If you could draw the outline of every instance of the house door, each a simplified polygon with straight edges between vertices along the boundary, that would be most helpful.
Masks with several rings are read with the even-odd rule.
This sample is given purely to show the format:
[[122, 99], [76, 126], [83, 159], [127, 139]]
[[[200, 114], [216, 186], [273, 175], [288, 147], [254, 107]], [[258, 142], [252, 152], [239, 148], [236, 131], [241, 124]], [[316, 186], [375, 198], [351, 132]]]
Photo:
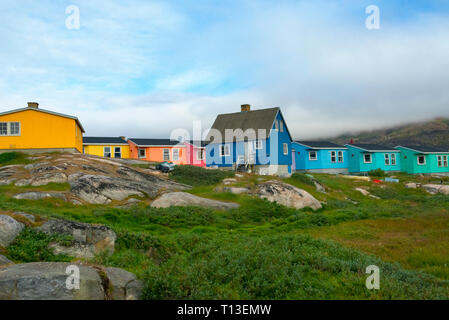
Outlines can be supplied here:
[[294, 149], [292, 149], [292, 172], [296, 171], [296, 159], [295, 154], [296, 156], [296, 150]]
[[255, 154], [254, 145], [252, 141], [246, 141], [245, 144], [244, 153], [245, 151], [245, 162], [249, 164], [254, 164], [255, 162]]

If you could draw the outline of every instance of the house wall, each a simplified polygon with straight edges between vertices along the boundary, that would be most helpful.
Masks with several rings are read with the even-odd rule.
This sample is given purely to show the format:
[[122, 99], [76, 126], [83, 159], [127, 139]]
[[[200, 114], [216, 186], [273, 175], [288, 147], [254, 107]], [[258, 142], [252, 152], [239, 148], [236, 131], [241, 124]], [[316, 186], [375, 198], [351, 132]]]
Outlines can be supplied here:
[[444, 167], [444, 163], [442, 167], [438, 167], [438, 156], [447, 156], [449, 159], [449, 153], [429, 154], [419, 154], [419, 155], [424, 155], [426, 163], [425, 165], [418, 165], [417, 157], [418, 159], [418, 153], [415, 151], [399, 147], [398, 148], [401, 152], [401, 171], [412, 174], [422, 174], [445, 173], [449, 173], [449, 167]]
[[83, 132], [74, 119], [67, 118], [30, 109], [18, 112], [0, 116], [0, 122], [20, 122], [20, 136], [0, 136], [0, 150], [15, 150], [40, 149], [74, 149], [82, 153], [82, 140]]
[[[316, 172], [343, 173], [348, 171], [348, 154], [347, 149], [318, 149], [312, 150], [317, 152], [317, 160], [309, 160], [309, 152], [309, 148], [303, 145], [293, 142], [292, 143], [292, 147], [295, 151], [295, 158], [296, 170], [300, 170]], [[336, 156], [337, 162], [331, 162], [331, 151], [336, 152]], [[343, 162], [338, 162], [338, 151], [343, 151]]]
[[[185, 142], [186, 150], [186, 164], [195, 166], [204, 167], [206, 166], [206, 159], [205, 161], [206, 156], [206, 152], [204, 148], [201, 148], [193, 145], [189, 143]], [[199, 160], [198, 157], [198, 150], [202, 150], [203, 152], [203, 160]]]
[[[376, 152], [371, 153], [372, 157], [372, 163], [364, 163], [364, 151], [350, 146], [346, 146], [348, 147], [349, 172], [352, 173], [366, 172], [377, 169], [381, 169], [385, 171], [400, 171], [401, 167], [401, 159], [399, 151], [395, 152]], [[384, 159], [386, 153], [391, 155], [392, 153], [396, 154], [396, 165], [386, 165], [385, 162], [385, 157]]]
[[[136, 146], [133, 142], [129, 141], [130, 149], [130, 158], [154, 162], [162, 162], [166, 161], [163, 157], [163, 149], [170, 149], [170, 158], [168, 161], [173, 163], [177, 165], [182, 165], [187, 164], [187, 154], [186, 149], [184, 145], [180, 146], [174, 146], [160, 147], [162, 146], [140, 147]], [[173, 161], [173, 149], [179, 149], [179, 161]], [[146, 150], [146, 158], [139, 158], [138, 149], [142, 149], [142, 148]]]
[[114, 148], [116, 147], [120, 147], [121, 149], [121, 158], [126, 159], [130, 158], [130, 146], [128, 145], [84, 145], [84, 153], [87, 154], [94, 155], [102, 157], [104, 156], [104, 147], [110, 147], [111, 153], [111, 158], [115, 158], [114, 152]]

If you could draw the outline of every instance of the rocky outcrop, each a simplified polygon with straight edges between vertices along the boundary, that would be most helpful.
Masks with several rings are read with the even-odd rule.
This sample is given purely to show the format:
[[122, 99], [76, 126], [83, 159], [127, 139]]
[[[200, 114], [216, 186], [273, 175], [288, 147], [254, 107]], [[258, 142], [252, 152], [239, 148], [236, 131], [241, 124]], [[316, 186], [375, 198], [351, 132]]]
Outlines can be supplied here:
[[24, 226], [23, 224], [17, 221], [13, 218], [7, 215], [0, 215], [0, 246], [6, 247], [7, 246], [13, 242], [14, 240], [20, 233], [23, 230]]
[[55, 172], [57, 173], [48, 173], [41, 176], [38, 176], [33, 179], [32, 178], [31, 185], [34, 186], [39, 186], [46, 185], [50, 183], [63, 183], [67, 182], [67, 177], [64, 173], [60, 172]]
[[66, 246], [56, 243], [50, 245], [55, 254], [64, 254], [75, 257], [92, 259], [98, 253], [106, 252], [112, 254], [114, 251], [116, 236], [115, 232], [111, 229], [105, 226], [96, 225], [59, 219], [52, 219], [43, 224], [40, 228], [36, 228], [48, 234], [56, 234], [72, 236], [74, 240], [70, 246]]
[[24, 212], [14, 212], [13, 214], [14, 216], [18, 216], [27, 220], [32, 223], [34, 223], [36, 220], [35, 216]]
[[151, 207], [161, 208], [165, 208], [173, 206], [198, 206], [211, 208], [219, 210], [224, 210], [239, 207], [239, 204], [230, 202], [225, 202], [204, 198], [193, 195], [189, 193], [183, 192], [172, 192], [170, 193], [166, 193], [151, 203]]
[[0, 266], [11, 265], [9, 264], [14, 264], [14, 263], [5, 257], [6, 256], [0, 255]]
[[39, 200], [47, 198], [55, 198], [63, 200], [66, 200], [66, 197], [64, 193], [56, 192], [37, 192], [31, 191], [33, 192], [27, 192], [14, 195], [13, 198], [18, 199], [35, 200]]
[[105, 274], [109, 282], [109, 295], [112, 300], [139, 300], [141, 295], [142, 290], [144, 285], [142, 281], [138, 280], [134, 274], [119, 268], [108, 267], [104, 269]]
[[405, 184], [405, 188], [414, 189], [416, 189], [418, 186], [418, 184], [413, 182], [410, 182]]
[[428, 184], [427, 184], [423, 185], [422, 184], [422, 188], [425, 189], [428, 193], [432, 194], [436, 194], [441, 193], [439, 194], [449, 195], [449, 185]]
[[68, 289], [66, 282], [71, 273], [66, 270], [72, 263], [52, 262], [36, 262], [34, 263], [20, 264], [9, 266], [0, 270], [0, 300], [104, 300], [106, 296], [103, 284], [103, 280], [94, 268], [86, 266], [77, 265], [80, 272], [79, 285], [79, 289]]
[[381, 199], [378, 197], [373, 195], [368, 191], [365, 189], [358, 187], [359, 188], [355, 188], [355, 190], [361, 193], [365, 196], [366, 196], [376, 199]]
[[256, 195], [261, 198], [266, 199], [272, 202], [276, 202], [282, 205], [293, 208], [300, 209], [307, 207], [311, 208], [315, 210], [322, 208], [321, 203], [310, 194], [306, 191], [296, 187], [280, 181], [276, 180], [271, 180], [264, 183], [257, 185]]

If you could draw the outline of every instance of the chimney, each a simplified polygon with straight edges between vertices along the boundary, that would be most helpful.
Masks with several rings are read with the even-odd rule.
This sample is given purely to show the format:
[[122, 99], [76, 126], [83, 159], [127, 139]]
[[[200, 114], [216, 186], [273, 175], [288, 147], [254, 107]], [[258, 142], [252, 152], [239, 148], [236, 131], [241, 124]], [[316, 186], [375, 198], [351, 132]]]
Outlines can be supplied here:
[[35, 108], [37, 109], [39, 105], [37, 102], [28, 102], [28, 107], [31, 108]]
[[248, 104], [242, 104], [241, 107], [241, 112], [245, 112], [250, 111], [250, 105]]

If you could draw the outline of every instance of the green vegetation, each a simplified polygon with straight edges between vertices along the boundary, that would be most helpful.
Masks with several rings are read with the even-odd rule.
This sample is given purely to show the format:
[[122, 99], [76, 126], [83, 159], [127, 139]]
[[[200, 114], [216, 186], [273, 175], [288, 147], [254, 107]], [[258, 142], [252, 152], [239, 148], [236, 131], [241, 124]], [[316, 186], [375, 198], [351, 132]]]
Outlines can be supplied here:
[[368, 174], [371, 177], [377, 177], [382, 178], [380, 177], [385, 177], [386, 175], [385, 171], [379, 168], [378, 169], [374, 169], [369, 171]]
[[232, 171], [216, 170], [210, 170], [199, 167], [187, 165], [181, 166], [175, 166], [174, 170], [169, 174], [170, 178], [178, 182], [194, 186], [214, 185], [222, 181], [225, 178], [232, 177], [236, 174]]
[[[23, 211], [39, 215], [43, 218], [57, 217], [84, 222], [109, 225], [117, 233], [116, 250], [112, 256], [100, 255], [90, 262], [127, 269], [146, 281], [145, 298], [152, 299], [449, 299], [449, 195], [431, 195], [420, 189], [406, 189], [402, 183], [383, 183], [379, 185], [368, 181], [354, 180], [335, 175], [313, 174], [314, 179], [326, 187], [326, 193], [318, 193], [308, 175], [296, 174], [284, 181], [306, 190], [323, 202], [323, 208], [317, 211], [292, 209], [254, 197], [214, 191], [217, 183], [232, 173], [191, 167], [177, 167], [177, 181], [196, 185], [190, 192], [199, 196], [240, 203], [240, 208], [224, 211], [195, 207], [155, 208], [140, 206], [129, 209], [120, 209], [109, 206], [77, 206], [54, 199], [35, 201], [17, 200], [9, 197], [7, 189], [0, 187], [0, 211]], [[5, 252], [8, 257], [16, 262], [35, 261], [68, 261], [69, 257], [55, 256], [46, 249], [49, 242], [69, 240], [52, 238], [27, 228]], [[365, 286], [366, 267], [372, 264], [379, 266], [381, 271], [381, 290], [368, 291]], [[238, 178], [237, 185], [253, 187], [262, 180], [274, 178], [245, 175]], [[381, 199], [369, 198], [354, 189], [362, 186]], [[401, 181], [421, 181], [422, 177], [402, 175], [397, 175]], [[197, 178], [204, 174], [204, 181]]]
[[1, 153], [0, 156], [0, 164], [1, 166], [5, 165], [20, 164], [26, 164], [31, 162], [33, 161], [28, 160], [29, 155], [23, 154], [25, 153], [13, 152], [8, 152], [6, 153]]
[[313, 179], [308, 175], [303, 173], [295, 172], [291, 177], [292, 180], [296, 180], [298, 182], [314, 186]]

